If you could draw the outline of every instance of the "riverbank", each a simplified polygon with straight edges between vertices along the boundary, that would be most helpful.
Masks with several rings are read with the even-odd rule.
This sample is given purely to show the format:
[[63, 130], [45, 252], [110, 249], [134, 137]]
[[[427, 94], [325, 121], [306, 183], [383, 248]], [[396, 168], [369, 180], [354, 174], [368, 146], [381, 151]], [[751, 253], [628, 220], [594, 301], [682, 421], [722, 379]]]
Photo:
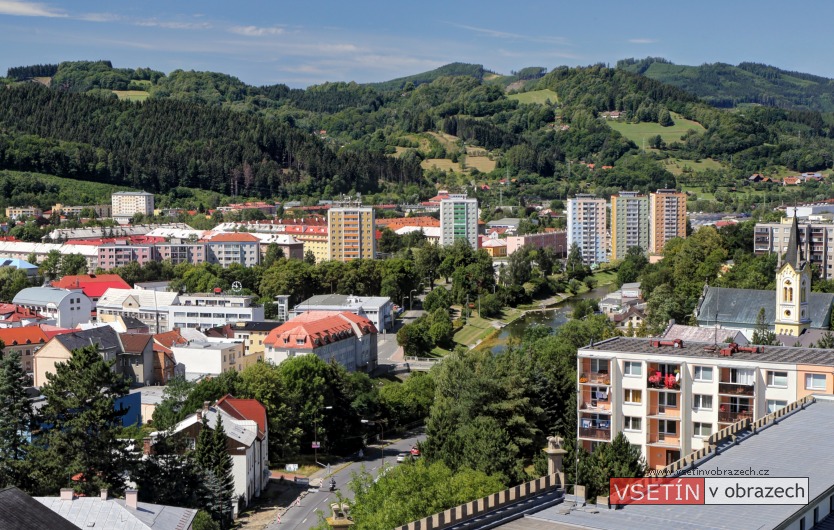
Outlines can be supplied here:
[[[543, 313], [576, 297], [584, 295], [592, 290], [583, 282], [582, 287], [575, 293], [559, 293], [542, 300], [538, 300], [531, 304], [520, 305], [516, 308], [504, 307], [501, 318], [495, 319], [484, 319], [479, 316], [472, 316], [465, 326], [455, 334], [454, 339], [456, 343], [472, 349], [494, 348], [499, 342], [499, 336], [504, 328], [510, 325], [532, 313]], [[606, 269], [595, 272], [592, 276], [596, 282], [595, 289], [609, 286], [617, 282], [616, 269]]]

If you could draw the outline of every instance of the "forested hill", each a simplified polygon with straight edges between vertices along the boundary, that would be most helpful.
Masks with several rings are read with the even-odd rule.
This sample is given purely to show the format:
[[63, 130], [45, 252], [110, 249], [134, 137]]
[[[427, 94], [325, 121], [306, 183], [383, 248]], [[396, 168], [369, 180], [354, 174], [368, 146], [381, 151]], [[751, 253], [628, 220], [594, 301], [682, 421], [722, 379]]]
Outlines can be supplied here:
[[422, 171], [416, 163], [357, 148], [335, 151], [319, 139], [281, 121], [213, 106], [174, 100], [154, 99], [138, 104], [51, 89], [35, 84], [20, 84], [0, 91], [0, 168], [34, 171], [161, 192], [180, 186], [195, 187], [231, 194], [278, 196], [326, 193], [335, 194], [352, 191], [373, 192], [378, 189], [380, 179], [391, 178], [407, 182], [419, 179]]
[[617, 63], [617, 68], [648, 77], [664, 83], [676, 86], [699, 97], [717, 107], [734, 107], [740, 104], [751, 103], [783, 108], [805, 109], [823, 112], [834, 112], [834, 80], [810, 74], [784, 70], [764, 64], [744, 62], [735, 66], [723, 63], [714, 63], [697, 66], [676, 65], [664, 59], [650, 57], [642, 60], [630, 59], [622, 60]]
[[410, 83], [413, 87], [425, 83], [429, 83], [441, 77], [450, 76], [466, 76], [474, 78], [480, 81], [483, 79], [486, 72], [482, 65], [462, 63], [457, 62], [445, 65], [433, 70], [413, 75], [382, 82], [368, 84], [381, 91], [392, 90], [400, 90]]

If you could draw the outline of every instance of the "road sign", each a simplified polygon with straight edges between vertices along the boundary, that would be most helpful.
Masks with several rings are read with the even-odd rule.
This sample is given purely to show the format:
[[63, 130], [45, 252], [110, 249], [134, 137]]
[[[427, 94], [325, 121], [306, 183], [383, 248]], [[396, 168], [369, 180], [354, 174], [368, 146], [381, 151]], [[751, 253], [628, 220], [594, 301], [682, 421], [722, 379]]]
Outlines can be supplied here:
[[319, 449], [320, 447], [320, 443], [318, 442], [312, 442], [312, 448], [315, 449]]
[[300, 464], [286, 464], [285, 467], [285, 471], [289, 472], [293, 472], [298, 471], [299, 465]]

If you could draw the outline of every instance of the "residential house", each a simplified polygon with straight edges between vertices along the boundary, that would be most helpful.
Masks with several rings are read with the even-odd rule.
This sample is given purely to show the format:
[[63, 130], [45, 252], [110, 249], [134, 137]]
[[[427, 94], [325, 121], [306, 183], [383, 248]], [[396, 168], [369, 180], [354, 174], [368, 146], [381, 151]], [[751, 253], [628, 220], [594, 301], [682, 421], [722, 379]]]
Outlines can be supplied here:
[[225, 372], [242, 370], [243, 345], [241, 342], [213, 339], [209, 341], [191, 341], [185, 344], [171, 346], [176, 363], [184, 365], [186, 379], [194, 380], [206, 375], [219, 375]]
[[27, 374], [33, 372], [34, 356], [35, 352], [49, 341], [49, 337], [37, 326], [31, 326], [4, 328], [0, 328], [0, 340], [4, 345], [2, 352], [4, 356], [16, 351], [21, 353], [21, 366]]
[[[198, 510], [194, 509], [138, 502], [138, 490], [126, 490], [124, 499], [117, 499], [109, 497], [107, 490], [103, 490], [99, 496], [84, 497], [74, 495], [72, 488], [61, 489], [59, 497], [36, 497], [35, 500], [77, 528], [86, 528], [124, 530], [191, 530]], [[64, 528], [50, 525], [41, 528]]]
[[50, 323], [65, 328], [73, 328], [82, 323], [88, 323], [91, 319], [92, 303], [88, 297], [79, 291], [73, 291], [51, 287], [31, 287], [20, 290], [13, 300], [14, 304], [31, 309], [47, 319], [46, 323]]
[[497, 258], [506, 258], [508, 254], [508, 245], [506, 239], [499, 239], [496, 237], [490, 237], [484, 239], [480, 246], [494, 259]]
[[45, 529], [56, 530], [78, 530], [77, 526], [54, 512], [24, 492], [13, 486], [0, 489], [0, 530], [41, 530]]
[[154, 380], [159, 384], [167, 384], [169, 380], [177, 375], [185, 376], [184, 365], [178, 365], [174, 356], [172, 346], [187, 344], [188, 340], [182, 337], [178, 330], [176, 329], [169, 332], [155, 334], [153, 347], [154, 355]]
[[0, 303], [0, 328], [18, 327], [34, 325], [47, 319], [31, 309], [14, 304], [4, 303]]
[[335, 313], [328, 311], [312, 311], [298, 315], [271, 331], [264, 341], [265, 347], [264, 357], [266, 361], [277, 364], [295, 356], [313, 354], [327, 362], [334, 360], [350, 371], [371, 371], [377, 366], [377, 330], [371, 320], [347, 311]]
[[[217, 404], [210, 406], [207, 402], [202, 409], [190, 415], [173, 428], [174, 436], [184, 437], [189, 446], [193, 448], [204, 424], [210, 429], [214, 429], [220, 417], [227, 437], [227, 450], [232, 460], [232, 473], [234, 480], [235, 497], [241, 498], [246, 505], [259, 496], [268, 483], [269, 476], [268, 455], [268, 426], [265, 408], [255, 400], [236, 399], [228, 395], [220, 399]], [[145, 439], [144, 450], [145, 454], [152, 454], [155, 441], [159, 434], [155, 432]], [[234, 515], [237, 516], [238, 506], [234, 505]]]
[[119, 338], [121, 342], [123, 354], [119, 356], [117, 369], [135, 385], [146, 385], [154, 383], [154, 365], [153, 336], [149, 334], [129, 333], [120, 333]]
[[43, 215], [43, 211], [39, 208], [34, 206], [22, 207], [18, 207], [12, 206], [10, 207], [6, 207], [5, 212], [6, 217], [13, 220], [23, 217], [40, 217]]
[[249, 365], [259, 361], [263, 361], [265, 348], [264, 341], [272, 330], [280, 326], [282, 322], [272, 321], [240, 321], [229, 325], [232, 333], [232, 338], [243, 343], [244, 347], [243, 365], [245, 369]]
[[328, 295], [316, 295], [296, 305], [290, 313], [294, 317], [310, 311], [320, 312], [324, 311], [339, 312], [347, 311], [366, 318], [370, 320], [376, 329], [384, 332], [391, 329], [394, 325], [393, 302], [387, 297], [364, 297], [349, 295], [332, 294]]
[[130, 285], [126, 282], [117, 274], [86, 274], [84, 275], [71, 275], [65, 276], [58, 280], [51, 282], [52, 287], [71, 290], [80, 290], [91, 300], [93, 310], [96, 310], [96, 305], [99, 299], [108, 288], [127, 289], [131, 289]]

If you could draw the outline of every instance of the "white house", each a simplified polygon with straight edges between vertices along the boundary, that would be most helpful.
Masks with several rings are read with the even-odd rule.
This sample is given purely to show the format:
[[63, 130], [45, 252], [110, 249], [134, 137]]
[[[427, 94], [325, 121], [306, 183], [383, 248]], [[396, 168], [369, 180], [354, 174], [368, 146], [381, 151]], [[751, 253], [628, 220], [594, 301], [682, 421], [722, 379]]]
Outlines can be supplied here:
[[32, 287], [21, 290], [13, 299], [13, 304], [30, 309], [46, 318], [48, 323], [64, 328], [74, 328], [80, 324], [91, 321], [92, 301], [81, 292], [51, 287]]
[[241, 366], [244, 349], [242, 342], [235, 342], [215, 339], [211, 341], [191, 341], [184, 345], [175, 345], [171, 347], [176, 363], [184, 365], [186, 379], [195, 379], [203, 375], [219, 375], [224, 372], [242, 370]]

